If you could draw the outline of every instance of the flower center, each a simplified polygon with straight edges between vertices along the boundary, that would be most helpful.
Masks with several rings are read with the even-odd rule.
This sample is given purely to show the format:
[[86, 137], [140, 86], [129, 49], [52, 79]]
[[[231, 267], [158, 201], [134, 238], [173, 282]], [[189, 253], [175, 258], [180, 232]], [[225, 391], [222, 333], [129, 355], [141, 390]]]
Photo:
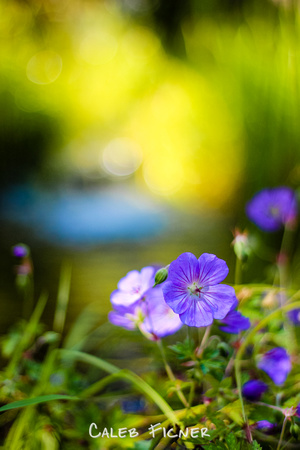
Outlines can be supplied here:
[[136, 286], [132, 287], [131, 292], [131, 294], [137, 294], [141, 292], [141, 286], [137, 285], [139, 286]]
[[189, 293], [192, 295], [194, 295], [200, 298], [201, 291], [202, 287], [199, 287], [195, 282], [190, 286], [188, 287]]
[[271, 206], [269, 210], [270, 215], [275, 218], [281, 217], [280, 216], [280, 211], [279, 207], [275, 206]]

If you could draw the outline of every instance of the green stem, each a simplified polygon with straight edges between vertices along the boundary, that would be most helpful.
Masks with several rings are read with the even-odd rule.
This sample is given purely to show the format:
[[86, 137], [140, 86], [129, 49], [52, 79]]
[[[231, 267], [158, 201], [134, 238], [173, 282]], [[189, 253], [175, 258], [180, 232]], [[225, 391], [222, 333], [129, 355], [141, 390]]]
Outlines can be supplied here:
[[204, 334], [200, 345], [198, 349], [197, 354], [196, 356], [199, 357], [201, 356], [205, 346], [207, 340], [210, 334], [211, 329], [212, 325], [211, 325], [207, 327]]
[[242, 261], [237, 257], [236, 256], [235, 273], [235, 285], [243, 284], [242, 283]]
[[161, 353], [165, 368], [167, 374], [170, 380], [175, 383], [176, 388], [176, 392], [179, 398], [185, 407], [189, 408], [189, 404], [184, 395], [172, 370], [170, 366], [167, 361], [166, 355], [164, 350], [162, 341], [158, 339], [157, 344], [159, 349]]
[[277, 450], [280, 450], [281, 445], [283, 438], [286, 425], [287, 419], [287, 418], [286, 416], [283, 422], [282, 428], [279, 441], [278, 443]]

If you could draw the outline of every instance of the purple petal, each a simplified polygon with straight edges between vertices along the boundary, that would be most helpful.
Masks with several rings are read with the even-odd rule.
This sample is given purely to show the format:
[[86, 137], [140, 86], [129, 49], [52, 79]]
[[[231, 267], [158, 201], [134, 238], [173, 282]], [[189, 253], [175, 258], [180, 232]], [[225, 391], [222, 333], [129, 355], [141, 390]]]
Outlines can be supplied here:
[[242, 393], [245, 398], [251, 401], [256, 401], [260, 400], [261, 397], [264, 392], [268, 389], [268, 385], [263, 382], [259, 380], [250, 380], [243, 385], [242, 389]]
[[300, 325], [300, 310], [299, 308], [297, 309], [292, 310], [287, 313], [289, 320], [296, 325]]
[[128, 272], [126, 276], [121, 279], [118, 284], [118, 289], [122, 291], [129, 292], [130, 292], [133, 286], [138, 286], [140, 281], [140, 274], [137, 270], [133, 270], [133, 271]]
[[191, 253], [187, 252], [182, 254], [174, 261], [170, 265], [168, 273], [168, 281], [172, 282], [177, 285], [183, 285], [187, 287], [194, 282], [197, 282], [199, 278], [199, 264], [197, 258]]
[[201, 294], [202, 292], [203, 301], [212, 309], [213, 315], [215, 319], [223, 319], [228, 313], [236, 302], [236, 298], [234, 288], [229, 285], [221, 285], [209, 286], [202, 289]]
[[273, 189], [273, 193], [274, 202], [280, 210], [281, 215], [281, 219], [284, 224], [295, 220], [297, 216], [298, 211], [297, 199], [294, 191], [287, 187], [279, 187]]
[[228, 276], [229, 270], [225, 261], [216, 257], [216, 256], [212, 254], [205, 253], [200, 256], [199, 261], [200, 270], [199, 283], [203, 286], [208, 286], [217, 284], [224, 280]]
[[252, 221], [260, 228], [265, 231], [269, 231], [271, 232], [279, 230], [283, 224], [286, 224], [295, 220], [297, 216], [297, 200], [294, 191], [287, 187], [280, 187], [273, 189], [265, 189], [259, 192], [250, 200], [246, 206], [246, 212], [251, 221]]
[[211, 308], [203, 301], [195, 300], [191, 300], [189, 307], [183, 314], [180, 314], [180, 318], [183, 323], [190, 326], [198, 327], [202, 327], [207, 326], [212, 324], [213, 320], [213, 316]]
[[126, 307], [132, 305], [140, 299], [141, 297], [140, 293], [132, 294], [123, 291], [117, 290], [115, 290], [111, 295], [110, 299], [112, 304], [115, 308], [122, 306]]
[[129, 330], [134, 330], [136, 327], [136, 325], [133, 320], [126, 316], [119, 313], [115, 311], [111, 311], [108, 315], [109, 321], [113, 324], [117, 326], [120, 326]]
[[281, 347], [277, 347], [264, 354], [261, 359], [257, 365], [260, 369], [266, 372], [276, 385], [282, 385], [285, 381], [288, 375], [291, 370], [291, 364], [290, 357], [287, 353], [285, 349]]
[[148, 333], [152, 333], [157, 337], [161, 338], [174, 333], [181, 328], [183, 324], [178, 314], [175, 314], [172, 310], [166, 303], [163, 296], [161, 286], [151, 289], [147, 292], [146, 301], [146, 317], [142, 326]]
[[265, 433], [269, 433], [272, 432], [277, 425], [270, 422], [266, 420], [256, 421], [255, 427], [256, 429]]
[[250, 320], [246, 317], [242, 315], [239, 311], [231, 310], [229, 312], [223, 320], [222, 318], [222, 323], [226, 326], [220, 326], [219, 329], [224, 332], [233, 334], [237, 334], [241, 331], [246, 330], [251, 326]]
[[152, 267], [145, 267], [141, 270], [140, 275], [140, 280], [142, 288], [143, 293], [144, 292], [150, 288], [152, 288], [154, 284], [155, 280], [155, 278], [156, 268]]
[[175, 313], [179, 314], [184, 313], [189, 306], [190, 302], [190, 296], [187, 289], [184, 285], [175, 285], [172, 281], [167, 281], [163, 283], [162, 288], [163, 295], [166, 302], [172, 309]]

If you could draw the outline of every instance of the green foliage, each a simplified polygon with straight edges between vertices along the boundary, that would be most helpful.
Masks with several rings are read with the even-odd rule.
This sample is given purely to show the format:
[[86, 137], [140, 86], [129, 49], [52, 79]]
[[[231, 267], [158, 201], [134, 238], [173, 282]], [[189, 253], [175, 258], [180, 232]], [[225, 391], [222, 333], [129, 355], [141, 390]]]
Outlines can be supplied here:
[[175, 352], [179, 360], [183, 360], [182, 361], [194, 358], [195, 344], [194, 340], [186, 338], [183, 342], [178, 342], [174, 345], [169, 346], [170, 349], [174, 352]]

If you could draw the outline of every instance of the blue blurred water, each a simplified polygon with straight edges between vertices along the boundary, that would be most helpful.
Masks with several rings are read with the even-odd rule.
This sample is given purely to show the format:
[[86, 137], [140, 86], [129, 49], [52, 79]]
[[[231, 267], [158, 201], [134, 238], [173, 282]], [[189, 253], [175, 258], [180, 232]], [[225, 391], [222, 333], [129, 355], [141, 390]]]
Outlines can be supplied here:
[[73, 188], [63, 188], [51, 190], [27, 184], [15, 186], [3, 193], [0, 213], [3, 220], [25, 227], [41, 238], [60, 245], [69, 245], [92, 244], [122, 240], [139, 240], [143, 238], [152, 237], [163, 232], [168, 225], [168, 212], [150, 197], [140, 193], [134, 188], [121, 185], [102, 188], [81, 190]]

